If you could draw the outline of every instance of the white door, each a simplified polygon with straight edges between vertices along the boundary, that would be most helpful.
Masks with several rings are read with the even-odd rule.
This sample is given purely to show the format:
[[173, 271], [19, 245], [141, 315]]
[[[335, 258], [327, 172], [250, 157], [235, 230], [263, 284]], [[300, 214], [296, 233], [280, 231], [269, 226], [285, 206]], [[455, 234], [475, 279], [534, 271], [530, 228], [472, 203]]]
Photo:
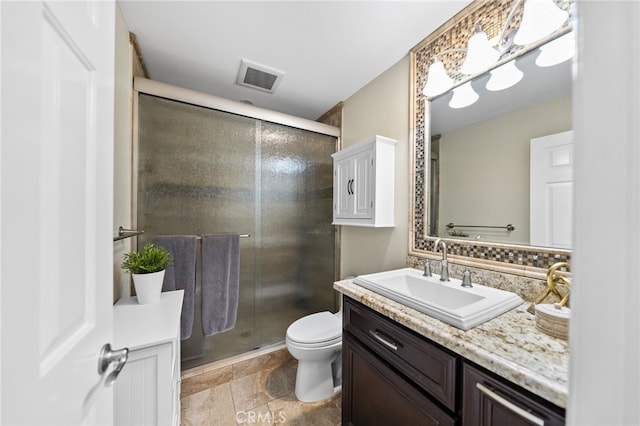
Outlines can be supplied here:
[[43, 2], [39, 1], [10, 2], [2, 1], [0, 7], [2, 109], [1, 113], [0, 194], [1, 372], [0, 424], [111, 424], [113, 391], [104, 386], [105, 374], [98, 375], [98, 358], [101, 347], [112, 338], [112, 251], [113, 133], [114, 3], [110, 1]]
[[530, 140], [530, 245], [570, 249], [572, 237], [573, 175], [573, 130]]

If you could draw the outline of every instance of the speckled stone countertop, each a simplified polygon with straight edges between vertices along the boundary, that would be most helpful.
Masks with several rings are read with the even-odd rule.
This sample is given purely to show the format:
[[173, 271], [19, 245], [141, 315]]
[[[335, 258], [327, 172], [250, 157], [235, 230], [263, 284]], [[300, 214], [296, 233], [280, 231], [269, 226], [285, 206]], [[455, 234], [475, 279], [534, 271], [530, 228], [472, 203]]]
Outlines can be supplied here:
[[568, 394], [568, 381], [569, 349], [566, 341], [549, 336], [537, 330], [535, 326], [535, 317], [526, 311], [528, 305], [524, 304], [494, 319], [467, 331], [456, 328], [355, 284], [351, 279], [334, 282], [334, 288], [345, 295], [363, 304], [473, 362], [520, 386], [558, 406], [565, 408]]

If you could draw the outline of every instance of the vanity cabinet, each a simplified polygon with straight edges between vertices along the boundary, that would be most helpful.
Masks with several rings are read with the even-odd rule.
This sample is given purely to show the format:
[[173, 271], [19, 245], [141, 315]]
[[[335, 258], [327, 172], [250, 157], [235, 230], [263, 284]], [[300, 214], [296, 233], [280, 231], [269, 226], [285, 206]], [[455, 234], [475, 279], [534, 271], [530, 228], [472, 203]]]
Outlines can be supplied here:
[[334, 199], [333, 224], [338, 225], [379, 227], [395, 227], [394, 218], [395, 202], [394, 198], [395, 176], [395, 150], [396, 140], [377, 135], [369, 139], [332, 154], [334, 162], [334, 184], [333, 195]]
[[449, 425], [460, 424], [464, 426], [564, 425], [564, 411], [548, 402], [480, 367], [360, 303], [344, 296], [343, 305], [343, 361], [342, 420], [344, 425]]
[[116, 425], [180, 425], [180, 319], [184, 290], [161, 293], [161, 299], [157, 303], [140, 305], [135, 297], [120, 299], [114, 306], [114, 342], [117, 347], [129, 347], [128, 360], [114, 385], [114, 420]]

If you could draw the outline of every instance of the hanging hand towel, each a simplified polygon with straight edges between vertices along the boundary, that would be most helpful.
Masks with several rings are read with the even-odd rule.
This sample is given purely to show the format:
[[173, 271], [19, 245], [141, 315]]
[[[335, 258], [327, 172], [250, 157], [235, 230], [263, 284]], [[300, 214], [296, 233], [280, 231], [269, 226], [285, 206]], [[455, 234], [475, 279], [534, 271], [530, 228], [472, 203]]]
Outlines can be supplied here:
[[163, 283], [162, 291], [172, 291], [182, 289], [184, 290], [184, 294], [181, 318], [181, 340], [185, 340], [191, 336], [194, 319], [195, 297], [196, 265], [196, 245], [197, 241], [196, 236], [188, 235], [160, 235], [152, 238], [152, 243], [166, 248], [170, 253], [172, 260], [171, 264], [166, 270]]
[[208, 336], [234, 328], [237, 316], [239, 286], [239, 234], [213, 234], [202, 236], [202, 321], [204, 334]]

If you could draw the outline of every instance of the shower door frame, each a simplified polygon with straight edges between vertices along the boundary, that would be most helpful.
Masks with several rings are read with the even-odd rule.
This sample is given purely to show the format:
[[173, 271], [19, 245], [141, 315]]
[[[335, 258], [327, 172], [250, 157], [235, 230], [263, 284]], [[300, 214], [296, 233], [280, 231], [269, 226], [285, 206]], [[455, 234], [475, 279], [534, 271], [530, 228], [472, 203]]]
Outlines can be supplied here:
[[[138, 229], [137, 217], [138, 213], [137, 209], [138, 199], [137, 191], [138, 187], [138, 157], [139, 139], [138, 118], [139, 97], [141, 93], [219, 111], [238, 115], [329, 136], [336, 137], [335, 151], [341, 150], [341, 128], [306, 119], [241, 103], [152, 80], [140, 77], [134, 77], [133, 94], [131, 173], [131, 222], [133, 229]], [[340, 253], [341, 227], [335, 227], [334, 242], [335, 247], [334, 272], [334, 279], [340, 278]], [[337, 295], [334, 295], [334, 308], [341, 305]]]

